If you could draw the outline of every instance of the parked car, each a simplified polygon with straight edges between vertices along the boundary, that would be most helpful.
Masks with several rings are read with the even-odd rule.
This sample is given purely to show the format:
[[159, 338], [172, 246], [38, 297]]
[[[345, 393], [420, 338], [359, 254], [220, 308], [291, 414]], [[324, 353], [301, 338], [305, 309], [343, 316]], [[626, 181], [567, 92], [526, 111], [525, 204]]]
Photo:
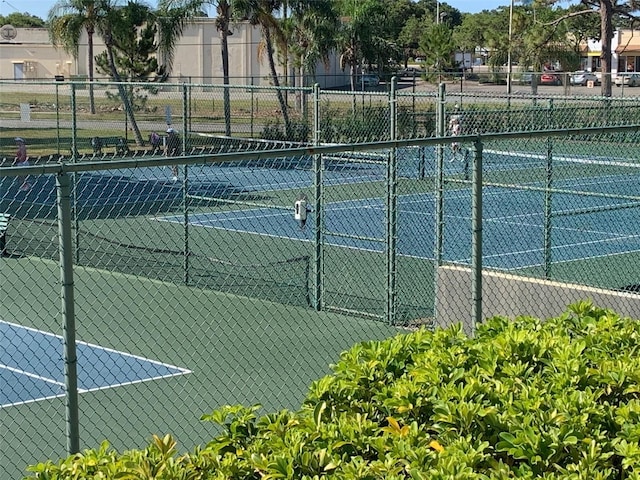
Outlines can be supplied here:
[[586, 86], [589, 82], [593, 82], [593, 85], [600, 85], [600, 80], [595, 73], [582, 70], [579, 71], [575, 71], [570, 77], [570, 81], [571, 85], [577, 85]]
[[561, 76], [555, 73], [544, 72], [540, 77], [540, 84], [543, 85], [562, 85], [562, 81]]
[[640, 73], [618, 73], [615, 79], [615, 86], [621, 86], [623, 85], [631, 87], [640, 86]]
[[380, 78], [376, 75], [370, 74], [365, 74], [358, 78], [358, 85], [362, 85], [366, 87], [373, 87], [378, 86], [380, 82]]
[[397, 74], [400, 77], [419, 77], [423, 74], [423, 70], [417, 67], [409, 66], [398, 71]]
[[526, 85], [530, 85], [532, 83], [533, 77], [533, 73], [529, 72], [523, 72], [519, 80], [520, 84]]

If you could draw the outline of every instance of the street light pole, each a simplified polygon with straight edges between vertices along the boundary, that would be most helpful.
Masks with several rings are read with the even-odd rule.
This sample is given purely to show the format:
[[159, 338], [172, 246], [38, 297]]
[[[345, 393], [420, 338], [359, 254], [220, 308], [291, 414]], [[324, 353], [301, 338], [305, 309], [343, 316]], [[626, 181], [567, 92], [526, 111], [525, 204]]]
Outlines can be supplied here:
[[436, 24], [439, 24], [440, 22], [440, 2], [438, 1], [436, 1]]

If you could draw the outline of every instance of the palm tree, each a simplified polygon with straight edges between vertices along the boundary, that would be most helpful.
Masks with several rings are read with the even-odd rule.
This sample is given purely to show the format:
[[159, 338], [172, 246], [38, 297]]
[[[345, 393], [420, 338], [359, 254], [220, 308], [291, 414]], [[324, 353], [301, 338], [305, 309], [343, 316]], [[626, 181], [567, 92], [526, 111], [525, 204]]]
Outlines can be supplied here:
[[287, 104], [283, 92], [279, 89], [280, 85], [279, 77], [276, 68], [274, 43], [279, 47], [280, 51], [286, 52], [286, 37], [279, 20], [273, 15], [282, 8], [282, 0], [234, 0], [234, 10], [236, 15], [249, 21], [251, 25], [260, 27], [262, 34], [270, 70], [273, 85], [277, 88], [276, 92], [283, 118], [285, 127], [285, 134], [286, 138], [290, 138], [291, 132], [291, 126], [289, 117]]
[[[115, 61], [113, 28], [118, 26], [121, 21], [122, 10], [119, 6], [118, 0], [60, 0], [49, 12], [48, 19], [50, 36], [54, 45], [60, 45], [77, 56], [79, 41], [83, 29], [87, 31], [88, 37], [88, 45], [90, 93], [90, 111], [95, 114], [95, 104], [93, 88], [94, 57], [93, 48], [93, 36], [97, 33], [101, 36], [105, 44], [110, 75], [115, 82], [121, 82], [121, 78], [117, 70]], [[118, 88], [121, 99], [135, 137], [137, 144], [142, 145], [144, 141], [137, 125], [129, 97], [123, 85], [118, 83]]]
[[101, 4], [105, 3], [104, 0], [58, 0], [48, 12], [48, 29], [50, 38], [54, 47], [60, 46], [77, 60], [78, 56], [79, 41], [83, 31], [87, 31], [88, 43], [88, 69], [90, 112], [95, 115], [95, 105], [93, 84], [94, 76], [94, 57], [93, 38], [96, 31], [96, 25], [101, 21], [100, 16], [102, 15]]
[[[351, 88], [355, 90], [355, 82], [358, 68], [365, 59], [365, 47], [375, 43], [377, 29], [384, 18], [382, 9], [383, 5], [377, 0], [343, 0], [340, 4], [340, 13], [343, 19], [342, 27], [338, 33], [338, 44], [340, 52], [340, 58], [341, 68], [350, 68]], [[369, 58], [369, 63], [375, 62], [375, 58]]]
[[289, 51], [293, 57], [295, 66], [298, 70], [299, 86], [304, 86], [304, 80], [307, 72], [315, 77], [317, 64], [322, 61], [326, 65], [329, 61], [329, 55], [336, 45], [334, 36], [340, 25], [338, 16], [333, 6], [332, 0], [298, 0], [290, 4], [292, 14], [285, 27], [288, 39]]
[[[182, 34], [187, 25], [196, 17], [206, 16], [203, 12], [204, 7], [208, 5], [215, 5], [217, 13], [216, 22], [216, 27], [221, 40], [221, 52], [223, 72], [223, 97], [225, 125], [225, 132], [226, 136], [231, 136], [231, 112], [229, 90], [229, 60], [228, 37], [231, 33], [230, 26], [233, 0], [160, 0], [158, 5], [160, 26], [160, 31], [165, 32], [161, 41], [161, 50], [164, 56], [164, 62], [168, 74], [171, 70], [176, 41]], [[168, 20], [163, 22], [163, 18]]]

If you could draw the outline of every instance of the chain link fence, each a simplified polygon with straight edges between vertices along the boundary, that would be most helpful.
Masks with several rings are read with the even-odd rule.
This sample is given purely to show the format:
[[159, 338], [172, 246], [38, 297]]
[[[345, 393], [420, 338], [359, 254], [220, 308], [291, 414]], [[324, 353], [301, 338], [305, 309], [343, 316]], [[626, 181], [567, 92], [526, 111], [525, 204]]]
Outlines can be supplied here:
[[[174, 91], [160, 91], [156, 110], [133, 112], [144, 141], [138, 142], [124, 110], [89, 112], [88, 87], [52, 84], [27, 92], [12, 84], [14, 104], [5, 107], [1, 145], [5, 159], [0, 174], [0, 211], [8, 220], [2, 237], [0, 326], [3, 334], [0, 470], [5, 478], [21, 478], [27, 465], [96, 445], [106, 438], [118, 450], [145, 445], [152, 434], [172, 433], [186, 451], [217, 433], [197, 419], [224, 403], [263, 404], [265, 410], [298, 407], [310, 382], [324, 375], [340, 353], [357, 342], [388, 337], [407, 328], [462, 322], [469, 332], [485, 315], [559, 313], [568, 302], [598, 297], [624, 314], [636, 312], [639, 233], [636, 228], [640, 194], [636, 101], [589, 98], [523, 98], [419, 92], [321, 92], [317, 90], [279, 90], [288, 105], [295, 105], [286, 122], [279, 112], [280, 96], [274, 89], [230, 88], [227, 109], [224, 90], [205, 86], [170, 86]], [[25, 138], [31, 166], [15, 166], [13, 137]], [[98, 152], [90, 142], [93, 137], [125, 139], [126, 151], [104, 140]], [[180, 147], [170, 144], [166, 126], [177, 129]], [[60, 95], [53, 108], [39, 95]], [[161, 143], [151, 146], [149, 133], [157, 132]]]

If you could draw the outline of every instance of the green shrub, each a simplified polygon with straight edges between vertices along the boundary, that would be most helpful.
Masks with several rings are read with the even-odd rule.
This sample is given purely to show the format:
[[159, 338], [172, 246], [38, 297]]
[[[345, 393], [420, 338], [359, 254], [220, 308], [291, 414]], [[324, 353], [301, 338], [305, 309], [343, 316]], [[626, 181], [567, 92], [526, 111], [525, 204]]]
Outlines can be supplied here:
[[545, 479], [640, 479], [640, 324], [584, 302], [573, 305], [562, 316], [545, 321], [525, 316], [514, 319], [494, 317], [479, 327], [474, 339], [466, 337], [459, 326], [435, 331], [421, 330], [379, 342], [364, 342], [343, 353], [332, 374], [314, 382], [299, 412], [282, 411], [258, 417], [258, 407], [226, 406], [202, 418], [221, 426], [219, 436], [194, 452], [178, 455], [172, 437], [155, 438], [147, 449], [116, 454], [106, 444], [57, 463], [40, 464], [29, 469], [41, 479], [54, 480], [83, 478], [124, 479], [264, 479], [287, 478], [312, 479]]

